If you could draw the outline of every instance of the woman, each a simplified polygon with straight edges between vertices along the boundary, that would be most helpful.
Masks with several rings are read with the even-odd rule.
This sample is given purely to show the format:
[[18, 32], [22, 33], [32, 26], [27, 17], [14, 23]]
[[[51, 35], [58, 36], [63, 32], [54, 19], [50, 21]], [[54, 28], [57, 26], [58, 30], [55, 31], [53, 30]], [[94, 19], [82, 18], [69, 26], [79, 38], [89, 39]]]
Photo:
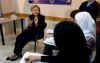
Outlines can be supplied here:
[[75, 19], [76, 23], [80, 26], [84, 34], [88, 44], [88, 47], [93, 51], [95, 49], [96, 43], [96, 24], [92, 17], [91, 16], [88, 12], [80, 12], [76, 14]]
[[90, 50], [90, 57], [92, 63], [93, 59], [92, 61], [93, 56], [92, 52], [95, 51], [96, 47], [96, 24], [92, 17], [91, 16], [88, 12], [80, 12], [76, 14], [75, 19], [76, 23], [80, 26], [83, 31], [84, 34], [87, 41], [88, 47]]
[[30, 56], [25, 59], [26, 61], [26, 63], [30, 62], [29, 63], [33, 60], [37, 60], [41, 59], [42, 62], [46, 62], [44, 61], [51, 63], [64, 63], [62, 62], [67, 63], [74, 63], [72, 62], [77, 63], [89, 63], [88, 49], [87, 47], [86, 40], [82, 31], [78, 25], [72, 22], [69, 22], [66, 21], [62, 22], [56, 25], [55, 29], [54, 30], [54, 37], [56, 45], [59, 51], [58, 55], [54, 57], [50, 56], [41, 56], [43, 57], [37, 56]]
[[36, 40], [40, 39], [44, 37], [44, 29], [46, 28], [45, 17], [44, 16], [40, 14], [40, 7], [36, 5], [34, 5], [33, 7], [32, 5], [31, 12], [32, 10], [32, 15], [29, 16], [28, 21], [28, 28], [23, 32], [17, 36], [14, 50], [14, 55], [12, 55], [8, 57], [7, 56], [7, 60], [9, 60], [13, 61], [19, 58], [22, 54], [22, 50], [24, 47], [29, 41]]

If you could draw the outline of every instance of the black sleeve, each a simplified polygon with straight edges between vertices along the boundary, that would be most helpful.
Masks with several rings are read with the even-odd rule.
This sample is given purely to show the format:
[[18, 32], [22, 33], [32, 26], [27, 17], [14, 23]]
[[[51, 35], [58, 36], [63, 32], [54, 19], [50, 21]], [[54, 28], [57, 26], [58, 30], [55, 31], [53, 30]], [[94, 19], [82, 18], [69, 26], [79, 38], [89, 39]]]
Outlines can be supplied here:
[[43, 30], [44, 29], [45, 29], [47, 25], [47, 23], [45, 21], [45, 16], [43, 16], [42, 25], [41, 25]]
[[100, 11], [99, 13], [100, 9], [100, 3], [97, 3], [96, 7], [97, 13], [97, 17], [99, 17], [100, 15]]
[[100, 2], [98, 5], [98, 17], [100, 17]]
[[84, 2], [80, 5], [79, 9], [83, 11], [84, 11], [84, 9], [87, 3], [87, 2], [88, 1]]
[[45, 21], [45, 16], [41, 16], [41, 22], [39, 26], [40, 30], [44, 30], [46, 28], [47, 24]]
[[79, 40], [81, 41], [80, 44], [80, 51], [79, 58], [81, 55], [80, 61], [84, 61], [82, 62], [85, 63], [89, 62], [89, 50], [87, 46], [87, 42], [84, 36], [83, 31], [82, 33], [81, 31]]
[[34, 20], [34, 16], [32, 15], [30, 15], [29, 18], [30, 20]]
[[42, 56], [41, 58], [41, 62], [55, 62], [56, 56]]

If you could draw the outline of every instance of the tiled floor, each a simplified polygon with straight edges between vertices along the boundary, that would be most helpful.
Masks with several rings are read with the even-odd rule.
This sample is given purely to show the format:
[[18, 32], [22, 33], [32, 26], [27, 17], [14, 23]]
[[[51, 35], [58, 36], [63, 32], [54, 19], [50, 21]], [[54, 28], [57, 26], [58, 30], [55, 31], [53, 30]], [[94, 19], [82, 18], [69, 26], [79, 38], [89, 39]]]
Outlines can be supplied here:
[[[6, 45], [4, 47], [1, 43], [3, 43], [1, 41], [1, 37], [0, 39], [0, 63], [19, 63], [20, 59], [16, 61], [10, 62], [12, 61], [7, 61], [5, 60], [7, 56], [13, 54], [12, 52], [13, 52], [14, 45], [15, 41], [15, 37], [17, 36], [14, 35], [9, 36], [5, 37], [5, 39]], [[33, 46], [34, 48], [34, 44], [35, 43], [31, 42], [26, 46], [25, 47], [23, 51], [23, 53], [27, 51], [34, 52]], [[42, 52], [40, 50], [37, 52]], [[9, 37], [9, 38], [8, 39], [8, 37]]]

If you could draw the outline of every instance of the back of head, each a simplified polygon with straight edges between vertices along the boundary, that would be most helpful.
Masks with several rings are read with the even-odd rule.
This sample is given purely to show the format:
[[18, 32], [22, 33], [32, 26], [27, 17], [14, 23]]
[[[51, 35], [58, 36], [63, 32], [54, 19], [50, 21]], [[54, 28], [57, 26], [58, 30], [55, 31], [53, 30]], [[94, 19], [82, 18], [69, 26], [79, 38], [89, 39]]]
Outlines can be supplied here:
[[76, 14], [75, 19], [76, 23], [80, 26], [83, 31], [85, 36], [87, 35], [85, 34], [89, 34], [92, 33], [93, 37], [96, 33], [96, 25], [94, 20], [91, 15], [87, 12], [80, 12]]
[[85, 21], [89, 21], [90, 19], [93, 20], [92, 16], [87, 12], [80, 12], [75, 15], [76, 22], [78, 20]]
[[73, 10], [70, 15], [70, 17], [75, 18], [75, 15], [80, 12], [82, 12], [82, 10], [78, 9], [74, 10]]
[[[87, 49], [84, 49], [88, 47], [87, 46], [86, 41], [84, 35], [82, 31], [78, 25], [72, 22], [68, 22], [64, 21], [65, 22], [62, 22], [56, 25], [56, 26], [54, 30], [54, 38], [57, 46], [60, 51], [61, 56], [66, 56], [69, 58], [69, 59], [74, 60], [76, 61], [74, 62], [78, 62], [78, 61], [83, 59], [79, 59], [83, 57], [79, 57], [83, 55], [83, 52], [82, 51], [86, 52], [86, 54], [87, 54], [85, 58], [88, 58], [88, 53]], [[66, 55], [71, 55], [69, 56]], [[62, 59], [64, 59], [63, 57]]]

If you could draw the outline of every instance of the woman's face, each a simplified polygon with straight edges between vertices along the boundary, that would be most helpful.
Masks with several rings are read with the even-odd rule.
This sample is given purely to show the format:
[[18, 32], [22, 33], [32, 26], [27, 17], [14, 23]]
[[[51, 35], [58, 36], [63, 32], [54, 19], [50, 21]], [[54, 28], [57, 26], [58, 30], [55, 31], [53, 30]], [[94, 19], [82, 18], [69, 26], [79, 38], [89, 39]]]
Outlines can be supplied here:
[[32, 14], [36, 16], [39, 15], [40, 11], [39, 12], [39, 8], [36, 7], [32, 9]]

